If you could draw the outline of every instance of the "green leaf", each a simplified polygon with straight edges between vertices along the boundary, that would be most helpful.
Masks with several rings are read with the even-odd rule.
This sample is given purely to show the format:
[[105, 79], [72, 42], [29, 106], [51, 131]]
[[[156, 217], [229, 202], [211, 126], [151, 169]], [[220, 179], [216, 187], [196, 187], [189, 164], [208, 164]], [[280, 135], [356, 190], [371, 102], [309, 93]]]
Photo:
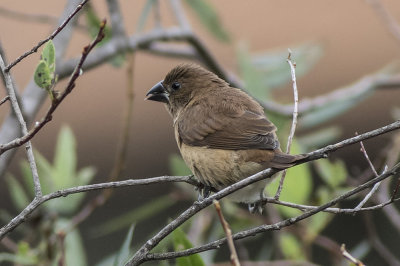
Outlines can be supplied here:
[[[41, 179], [41, 183], [42, 189], [45, 194], [52, 192], [58, 189], [55, 184], [54, 182], [54, 178], [53, 174], [54, 172], [53, 167], [50, 163], [39, 151], [35, 151], [35, 157], [37, 164], [38, 172]], [[28, 166], [28, 164], [26, 161], [26, 165]], [[30, 175], [32, 175], [31, 172]], [[32, 177], [29, 178], [32, 179]]]
[[[281, 49], [279, 50], [274, 50], [265, 52], [257, 53], [251, 56], [251, 62], [257, 70], [257, 71], [261, 73], [261, 81], [264, 86], [270, 88], [274, 88], [279, 87], [291, 81], [290, 67], [287, 62], [288, 53], [288, 49]], [[298, 78], [308, 73], [312, 69], [322, 56], [323, 52], [321, 45], [314, 42], [309, 42], [291, 47], [292, 53], [292, 58], [296, 63], [296, 77]]]
[[42, 60], [45, 61], [51, 73], [54, 73], [55, 71], [55, 48], [52, 40], [49, 40], [45, 45], [42, 52], [41, 57]]
[[131, 245], [134, 228], [134, 225], [132, 224], [124, 241], [124, 242], [119, 251], [116, 255], [113, 265], [116, 266], [121, 266], [125, 265], [125, 264], [129, 258], [130, 252], [130, 245]]
[[[32, 198], [35, 196], [34, 187], [33, 181], [32, 174], [29, 164], [26, 160], [24, 160], [20, 162], [20, 166], [22, 177], [22, 181], [26, 190], [28, 193]], [[37, 160], [36, 156], [35, 154], [35, 159]], [[42, 189], [43, 189], [43, 185], [41, 184], [42, 185]]]
[[246, 47], [242, 45], [239, 49], [237, 55], [240, 74], [243, 80], [246, 91], [250, 93], [254, 97], [259, 100], [265, 100], [270, 98], [270, 88], [266, 85], [263, 84], [262, 79], [262, 73], [252, 64], [250, 56]]
[[347, 177], [348, 176], [346, 167], [343, 161], [342, 161], [338, 159], [336, 161], [332, 162], [328, 160], [318, 160], [314, 162], [316, 166], [316, 169], [320, 176], [325, 182], [327, 184], [333, 189], [335, 189], [340, 185], [344, 183]]
[[[311, 174], [308, 164], [302, 164], [289, 169], [288, 169], [284, 183], [280, 198], [282, 201], [286, 201], [295, 203], [300, 204], [305, 204], [309, 198], [312, 190], [312, 181]], [[271, 183], [267, 185], [266, 190], [267, 194], [273, 196], [276, 192], [279, 185], [281, 175], [279, 172]], [[298, 215], [302, 212], [296, 209], [291, 208], [282, 206], [277, 206], [278, 210], [284, 215], [288, 217]], [[299, 154], [301, 149], [295, 139], [291, 147], [291, 154]]]
[[[86, 20], [88, 27], [88, 32], [91, 37], [91, 38], [95, 38], [97, 35], [99, 31], [100, 26], [102, 22], [95, 10], [91, 4], [86, 4], [85, 9]], [[108, 60], [110, 64], [115, 67], [119, 67], [123, 65], [123, 64], [126, 60], [125, 54], [119, 53], [121, 54], [117, 54]], [[100, 47], [106, 43], [110, 40], [112, 36], [112, 32], [111, 28], [107, 25], [106, 24], [104, 31], [105, 36], [102, 41], [98, 43], [98, 47]]]
[[228, 42], [230, 39], [229, 35], [222, 25], [220, 21], [217, 13], [209, 2], [205, 0], [186, 0], [186, 2], [194, 11], [200, 20], [210, 33], [212, 33], [215, 37], [221, 41]]
[[157, 0], [147, 0], [140, 14], [139, 20], [138, 21], [136, 30], [139, 32], [141, 32], [143, 29], [145, 25], [147, 19], [153, 6], [156, 1]]
[[54, 181], [56, 189], [60, 189], [72, 186], [76, 184], [76, 174], [75, 176], [77, 162], [76, 147], [76, 141], [71, 128], [67, 126], [63, 126], [59, 134], [57, 141], [54, 160]]
[[25, 265], [38, 265], [38, 260], [36, 257], [30, 256], [27, 257], [13, 254], [7, 253], [0, 253], [0, 262], [10, 262], [14, 264]]
[[96, 169], [93, 167], [86, 167], [81, 169], [80, 169], [76, 175], [77, 183], [78, 186], [85, 185], [89, 184], [94, 177], [96, 173]]
[[122, 215], [109, 220], [100, 225], [95, 227], [92, 231], [94, 235], [98, 237], [109, 234], [116, 231], [131, 225], [133, 221], [135, 223], [147, 219], [155, 215], [158, 215], [159, 212], [173, 205], [177, 201], [167, 195], [155, 199], [143, 205], [142, 206]]
[[301, 243], [292, 234], [286, 233], [282, 233], [280, 236], [280, 249], [286, 258], [290, 259], [299, 260], [304, 260], [305, 258], [305, 253], [302, 249]]
[[337, 139], [342, 132], [342, 130], [337, 126], [332, 126], [324, 128], [312, 132], [306, 135], [297, 138], [298, 141], [304, 148], [305, 146], [305, 150], [313, 150], [319, 147], [321, 147], [333, 142], [333, 141]]
[[169, 157], [169, 168], [172, 175], [180, 176], [184, 176], [192, 174], [190, 170], [185, 163], [181, 156], [176, 154], [171, 154]]
[[[182, 229], [178, 227], [177, 229], [176, 229], [172, 232], [174, 248], [175, 251], [181, 251], [187, 249], [194, 247], [193, 246], [186, 236]], [[202, 259], [199, 254], [194, 254], [189, 256], [177, 258], [176, 261], [176, 265], [181, 266], [201, 266], [205, 265]]]
[[10, 196], [14, 205], [16, 206], [18, 210], [23, 210], [30, 202], [30, 201], [27, 194], [21, 185], [13, 175], [9, 174], [7, 174], [6, 179]]
[[51, 88], [53, 80], [54, 75], [52, 73], [47, 64], [44, 60], [40, 60], [39, 63], [36, 68], [34, 75], [34, 80], [36, 84], [37, 85], [41, 88], [48, 90]]
[[360, 95], [356, 98], [339, 99], [335, 101], [328, 103], [321, 107], [313, 111], [304, 114], [300, 118], [298, 123], [303, 128], [309, 128], [317, 126], [330, 120], [344, 113], [366, 98], [371, 94], [370, 92]]
[[[73, 230], [68, 232], [66, 236], [64, 241], [65, 245], [65, 253], [66, 265], [82, 266], [86, 266], [87, 264], [86, 252], [83, 243], [82, 238], [78, 229]], [[58, 219], [55, 226], [57, 231], [63, 231], [71, 222], [70, 220], [66, 219]]]

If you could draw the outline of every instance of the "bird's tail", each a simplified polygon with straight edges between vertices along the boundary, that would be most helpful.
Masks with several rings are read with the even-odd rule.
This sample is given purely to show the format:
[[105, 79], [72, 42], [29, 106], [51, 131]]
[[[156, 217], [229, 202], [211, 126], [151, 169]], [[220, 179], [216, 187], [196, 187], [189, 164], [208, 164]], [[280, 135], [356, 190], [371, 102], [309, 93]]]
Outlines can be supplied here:
[[270, 161], [271, 165], [272, 168], [281, 169], [293, 166], [297, 163], [301, 162], [306, 159], [307, 159], [308, 155], [306, 154], [301, 154], [295, 155], [287, 154], [279, 150], [275, 150], [275, 153], [274, 158]]

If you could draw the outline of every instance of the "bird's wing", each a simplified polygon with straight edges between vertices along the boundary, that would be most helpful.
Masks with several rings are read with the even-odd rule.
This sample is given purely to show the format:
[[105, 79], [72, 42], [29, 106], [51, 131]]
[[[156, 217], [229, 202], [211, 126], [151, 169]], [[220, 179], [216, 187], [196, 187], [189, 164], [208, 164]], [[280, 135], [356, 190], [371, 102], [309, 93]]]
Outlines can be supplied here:
[[229, 108], [229, 110], [221, 110], [221, 108], [204, 111], [200, 105], [195, 105], [185, 111], [185, 115], [177, 123], [179, 135], [183, 142], [188, 145], [195, 146], [205, 146], [211, 148], [233, 150], [258, 149], [268, 150], [279, 148], [279, 143], [275, 135], [276, 128], [265, 116], [265, 115], [248, 110]]

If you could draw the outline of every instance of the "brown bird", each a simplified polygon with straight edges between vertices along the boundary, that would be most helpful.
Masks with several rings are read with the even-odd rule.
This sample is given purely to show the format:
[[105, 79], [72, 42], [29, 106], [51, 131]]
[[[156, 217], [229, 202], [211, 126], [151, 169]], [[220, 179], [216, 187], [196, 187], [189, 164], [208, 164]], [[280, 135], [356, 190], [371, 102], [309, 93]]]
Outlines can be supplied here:
[[[165, 103], [166, 107], [173, 119], [175, 137], [183, 159], [196, 177], [207, 188], [203, 192], [203, 196], [208, 196], [210, 187], [219, 190], [249, 176], [267, 168], [286, 168], [293, 165], [297, 160], [305, 158], [301, 155], [290, 155], [282, 152], [277, 138], [275, 125], [267, 119], [261, 106], [247, 94], [241, 90], [232, 87], [213, 73], [199, 66], [192, 64], [181, 64], [172, 69], [163, 80], [156, 84], [147, 94], [146, 99]], [[250, 207], [254, 207], [252, 204], [261, 198], [267, 181], [263, 180], [246, 187], [234, 193], [229, 197], [235, 201], [247, 203]]]

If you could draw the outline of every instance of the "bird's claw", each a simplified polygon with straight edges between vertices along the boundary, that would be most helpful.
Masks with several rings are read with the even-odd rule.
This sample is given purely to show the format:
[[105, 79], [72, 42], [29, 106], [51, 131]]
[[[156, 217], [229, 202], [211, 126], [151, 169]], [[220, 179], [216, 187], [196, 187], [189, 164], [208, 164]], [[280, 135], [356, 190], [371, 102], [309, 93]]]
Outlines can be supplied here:
[[203, 186], [199, 188], [199, 190], [198, 201], [202, 201], [206, 198], [210, 196], [211, 192], [211, 187], [207, 185], [203, 185]]

